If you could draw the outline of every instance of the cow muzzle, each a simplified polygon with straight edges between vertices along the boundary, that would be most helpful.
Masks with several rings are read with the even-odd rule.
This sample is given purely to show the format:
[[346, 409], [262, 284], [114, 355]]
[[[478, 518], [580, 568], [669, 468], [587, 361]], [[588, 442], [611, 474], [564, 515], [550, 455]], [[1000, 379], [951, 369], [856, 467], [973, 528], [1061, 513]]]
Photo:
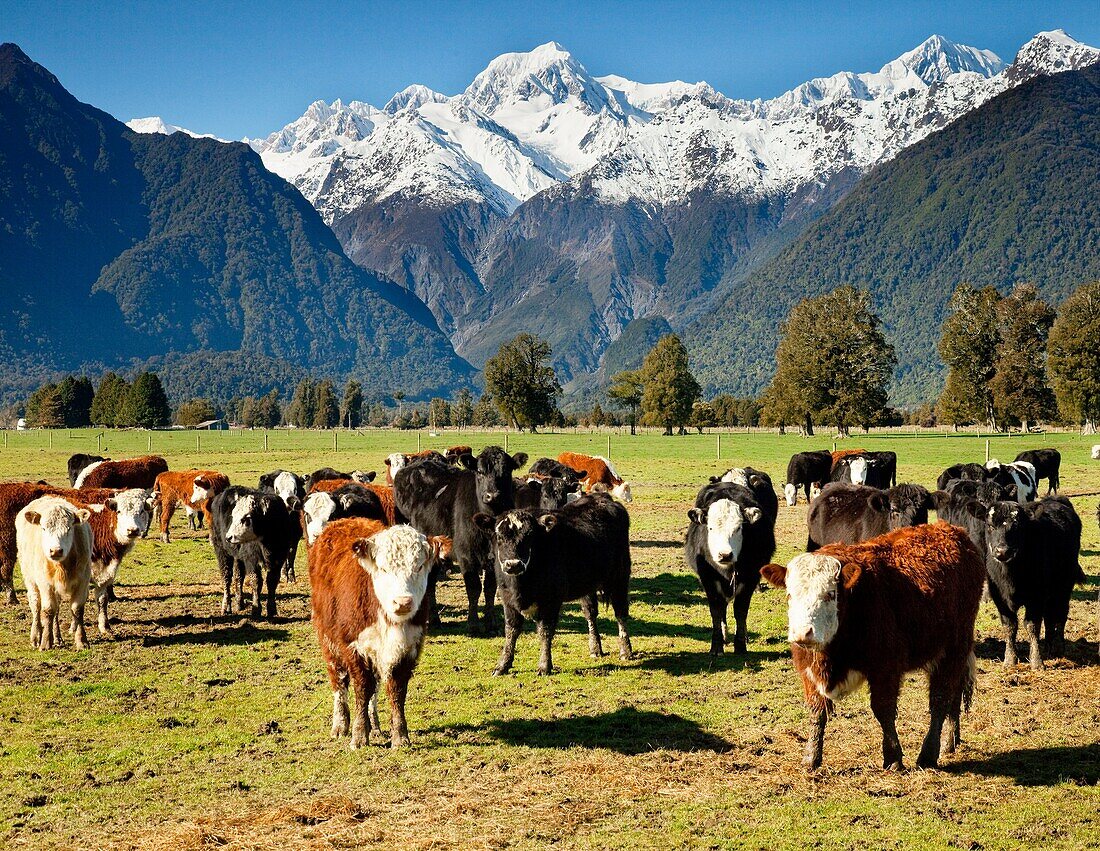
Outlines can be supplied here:
[[526, 563], [519, 559], [507, 559], [501, 561], [501, 567], [506, 574], [514, 576], [522, 574], [526, 568]]
[[499, 493], [495, 492], [489, 492], [484, 494], [483, 499], [484, 503], [491, 506], [497, 501], [499, 497]]
[[410, 595], [406, 595], [394, 598], [393, 602], [394, 608], [394, 613], [399, 616], [404, 616], [409, 615], [413, 612], [414, 598]]
[[803, 630], [793, 631], [789, 634], [789, 642], [805, 648], [811, 648], [816, 647], [819, 643], [812, 627], [808, 627]]
[[61, 559], [64, 555], [64, 549], [57, 547], [51, 547], [49, 551], [49, 555], [52, 560], [57, 561]]

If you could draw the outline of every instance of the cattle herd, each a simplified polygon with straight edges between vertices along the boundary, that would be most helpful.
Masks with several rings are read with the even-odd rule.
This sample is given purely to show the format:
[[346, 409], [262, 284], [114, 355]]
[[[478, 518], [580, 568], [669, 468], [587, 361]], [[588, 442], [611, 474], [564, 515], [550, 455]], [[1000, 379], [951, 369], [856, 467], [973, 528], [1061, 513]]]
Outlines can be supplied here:
[[[597, 620], [598, 599], [610, 605], [617, 623], [619, 657], [632, 659], [629, 619], [631, 489], [607, 458], [566, 453], [528, 463], [526, 454], [456, 445], [445, 452], [389, 455], [384, 485], [372, 472], [321, 469], [305, 476], [279, 469], [261, 476], [256, 488], [240, 485], [216, 470], [171, 471], [159, 455], [122, 460], [76, 454], [68, 461], [69, 488], [29, 482], [0, 483], [0, 590], [15, 604], [13, 573], [18, 558], [30, 608], [32, 645], [44, 650], [61, 644], [61, 602], [70, 608], [69, 632], [77, 650], [87, 646], [83, 608], [95, 599], [100, 633], [111, 631], [107, 610], [122, 558], [155, 523], [167, 545], [172, 514], [182, 505], [192, 529], [206, 528], [224, 586], [220, 612], [276, 617], [279, 582], [293, 582], [296, 552], [306, 538], [313, 622], [333, 691], [332, 732], [360, 748], [379, 727], [375, 697], [384, 687], [391, 708], [390, 741], [394, 747], [409, 742], [404, 709], [408, 686], [437, 613], [435, 584], [452, 569], [461, 575], [467, 593], [469, 633], [494, 633], [498, 595], [504, 606], [504, 644], [493, 674], [509, 672], [525, 620], [534, 620], [539, 643], [538, 674], [552, 674], [552, 643], [564, 603], [580, 602], [593, 657], [604, 655]], [[790, 651], [813, 718], [804, 761], [811, 770], [821, 764], [825, 727], [835, 701], [866, 683], [882, 734], [884, 767], [901, 767], [903, 755], [894, 724], [902, 678], [909, 670], [927, 672], [931, 721], [916, 764], [931, 768], [960, 742], [960, 715], [975, 688], [974, 623], [985, 588], [1004, 626], [1004, 665], [1014, 665], [1021, 609], [1033, 668], [1047, 655], [1064, 653], [1064, 632], [1073, 586], [1085, 580], [1079, 561], [1082, 523], [1069, 500], [1058, 496], [1060, 454], [1051, 448], [1023, 452], [1011, 463], [959, 463], [942, 472], [935, 491], [898, 481], [895, 452], [801, 452], [791, 457], [782, 491], [788, 506], [808, 502], [806, 550], [784, 566], [773, 563], [779, 500], [770, 475], [752, 467], [731, 468], [702, 486], [688, 515], [684, 557], [699, 579], [712, 618], [710, 653], [746, 653], [749, 606], [761, 580], [787, 592]], [[1048, 480], [1047, 497], [1037, 496], [1040, 479]], [[733, 602], [734, 631], [729, 633], [727, 610]]]

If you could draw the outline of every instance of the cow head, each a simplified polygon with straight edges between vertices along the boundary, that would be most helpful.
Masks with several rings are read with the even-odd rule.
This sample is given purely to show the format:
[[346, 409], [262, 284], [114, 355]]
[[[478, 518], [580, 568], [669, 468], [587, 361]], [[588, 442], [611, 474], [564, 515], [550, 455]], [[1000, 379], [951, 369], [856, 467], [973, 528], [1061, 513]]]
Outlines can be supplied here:
[[810, 649], [824, 647], [836, 636], [843, 613], [845, 596], [858, 582], [863, 569], [857, 564], [843, 564], [837, 558], [819, 553], [804, 553], [791, 560], [786, 568], [775, 564], [766, 565], [760, 570], [765, 579], [776, 588], [786, 588], [788, 604], [788, 641]]
[[426, 594], [430, 571], [435, 562], [445, 554], [448, 539], [436, 538], [430, 539], [406, 524], [385, 528], [370, 537], [357, 539], [351, 546], [361, 567], [370, 575], [376, 596], [385, 615], [391, 622], [402, 622], [411, 619], [418, 611]]
[[547, 510], [557, 510], [562, 508], [569, 502], [578, 497], [579, 483], [557, 478], [547, 478], [540, 480], [540, 508]]
[[233, 544], [243, 544], [259, 540], [259, 535], [256, 529], [257, 522], [266, 512], [270, 499], [262, 495], [246, 494], [237, 498], [232, 506], [230, 521], [226, 534], [226, 539]]
[[473, 516], [473, 523], [492, 537], [497, 562], [501, 570], [508, 576], [519, 576], [525, 573], [530, 566], [533, 554], [541, 538], [555, 527], [559, 519], [557, 513], [527, 510], [513, 510], [497, 517], [481, 512]]
[[72, 549], [77, 528], [80, 524], [88, 522], [92, 512], [85, 508], [76, 508], [60, 500], [45, 503], [41, 511], [33, 509], [24, 511], [23, 517], [29, 523], [40, 527], [40, 534], [39, 538], [42, 554], [48, 561], [59, 562], [67, 558]]
[[797, 502], [797, 495], [798, 489], [796, 485], [790, 482], [789, 482], [784, 485], [783, 491], [786, 502], [789, 507], [795, 506]]
[[688, 513], [689, 519], [694, 523], [707, 527], [707, 549], [711, 562], [728, 575], [734, 570], [743, 545], [745, 525], [757, 522], [762, 516], [761, 508], [753, 506], [743, 507], [733, 499], [719, 499], [706, 508], [692, 508]]
[[931, 495], [926, 489], [918, 485], [904, 484], [892, 488], [883, 494], [887, 501], [888, 519], [888, 526], [891, 530], [899, 528], [926, 524], [928, 520], [928, 511], [936, 507]]
[[857, 456], [843, 460], [848, 466], [850, 481], [854, 484], [865, 484], [872, 463], [870, 459], [862, 456]]
[[387, 477], [388, 481], [392, 482], [393, 478], [399, 470], [406, 466], [409, 457], [402, 453], [392, 453], [384, 459], [384, 463], [387, 468]]
[[209, 479], [202, 476], [197, 476], [193, 481], [192, 492], [190, 500], [192, 504], [198, 504], [206, 500], [211, 496], [212, 484]]
[[812, 482], [810, 488], [810, 501], [816, 500], [820, 495], [824, 486], [824, 482]]
[[[304, 493], [304, 487], [301, 479], [293, 473], [286, 471], [279, 471], [272, 479], [269, 486], [291, 511], [296, 510]], [[261, 478], [261, 488], [264, 482]]]
[[362, 484], [370, 483], [375, 479], [377, 475], [376, 471], [366, 471], [356, 470], [350, 474], [352, 480]]
[[631, 485], [627, 482], [623, 481], [611, 488], [611, 494], [615, 497], [626, 503], [632, 503], [632, 498]]
[[496, 446], [485, 447], [476, 458], [468, 454], [461, 456], [460, 461], [465, 468], [475, 472], [475, 486], [479, 508], [495, 513], [507, 510], [514, 504], [512, 473], [527, 464], [527, 453], [517, 453], [511, 456], [501, 448]]
[[150, 490], [130, 489], [121, 492], [114, 497], [106, 501], [106, 507], [117, 513], [115, 532], [116, 541], [121, 544], [128, 543], [146, 534], [151, 521], [153, 504], [155, 500]]
[[337, 506], [331, 494], [326, 492], [314, 492], [307, 497], [302, 506], [307, 544], [312, 545], [328, 523]]
[[986, 538], [989, 552], [992, 557], [1004, 563], [1013, 562], [1020, 554], [1025, 535], [1029, 516], [1025, 507], [1013, 502], [997, 502], [989, 508], [986, 518], [987, 531]]

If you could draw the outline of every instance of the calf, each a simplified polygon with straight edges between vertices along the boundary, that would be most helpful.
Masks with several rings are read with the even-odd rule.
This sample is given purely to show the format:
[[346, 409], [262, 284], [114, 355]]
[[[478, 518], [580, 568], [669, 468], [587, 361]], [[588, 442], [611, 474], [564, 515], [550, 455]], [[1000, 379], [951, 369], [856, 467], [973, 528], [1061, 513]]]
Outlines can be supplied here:
[[462, 455], [472, 455], [474, 450], [469, 446], [457, 445], [446, 449], [443, 454], [445, 459], [450, 462], [455, 464], [459, 463], [459, 460]]
[[536, 475], [558, 478], [579, 483], [582, 478], [582, 474], [576, 470], [550, 458], [540, 458], [531, 465], [529, 473]]
[[129, 553], [137, 539], [144, 536], [151, 521], [154, 498], [149, 490], [130, 489], [121, 492], [100, 504], [77, 505], [89, 509], [91, 513], [88, 522], [92, 534], [91, 571], [90, 578], [98, 604], [98, 629], [101, 634], [110, 634], [108, 603], [114, 599], [113, 590], [122, 559]]
[[729, 602], [733, 601], [736, 631], [733, 637], [734, 653], [744, 653], [747, 649], [747, 615], [752, 597], [760, 579], [760, 568], [772, 557], [776, 545], [774, 533], [775, 515], [766, 513], [751, 490], [739, 484], [718, 482], [706, 485], [698, 492], [695, 506], [687, 512], [690, 521], [685, 542], [685, 560], [695, 572], [705, 593], [712, 621], [711, 654], [719, 655], [729, 640], [727, 614]]
[[383, 507], [376, 493], [354, 482], [348, 482], [331, 492], [316, 491], [307, 497], [302, 509], [307, 546], [312, 546], [328, 524], [335, 520], [354, 517], [374, 520], [388, 525]]
[[516, 508], [554, 510], [558, 510], [577, 497], [580, 486], [578, 482], [548, 476], [542, 477], [514, 478], [514, 504]]
[[992, 459], [986, 464], [989, 479], [1004, 487], [1015, 485], [1018, 504], [1026, 504], [1036, 498], [1038, 489], [1034, 466], [1029, 462], [1021, 461], [1003, 464], [996, 459]]
[[952, 494], [978, 500], [988, 505], [1000, 501], [1016, 501], [1016, 489], [1015, 485], [1002, 486], [993, 481], [979, 481], [964, 479], [952, 479], [947, 482], [945, 490]]
[[[391, 703], [391, 747], [409, 744], [405, 707], [408, 684], [420, 657], [427, 627], [428, 607], [424, 603], [429, 573], [448, 543], [445, 539], [427, 538], [407, 525], [385, 527], [377, 521], [356, 518], [338, 520], [329, 525], [310, 548], [309, 566], [313, 620], [333, 691], [332, 736], [345, 736], [351, 727], [351, 746], [354, 750], [369, 742], [368, 706], [383, 683]], [[347, 698], [349, 681], [355, 695], [355, 719], [351, 721]], [[375, 715], [373, 727], [379, 729]]]
[[304, 478], [294, 473], [280, 469], [261, 476], [258, 483], [258, 489], [263, 492], [276, 494], [284, 503], [292, 519], [290, 550], [284, 570], [284, 578], [289, 582], [296, 582], [295, 566], [298, 547], [303, 534], [304, 522], [302, 507], [306, 494]]
[[862, 453], [860, 454], [850, 454], [838, 460], [834, 465], [831, 476], [831, 481], [863, 485], [884, 490], [889, 488], [896, 477], [896, 459], [891, 463], [889, 459], [880, 457], [880, 453]]
[[1028, 462], [1035, 468], [1036, 486], [1039, 479], [1048, 479], [1048, 496], [1058, 491], [1060, 484], [1059, 478], [1061, 457], [1058, 449], [1048, 448], [1049, 449], [1026, 450], [1019, 453], [1014, 460], [1018, 462]]
[[307, 493], [315, 490], [320, 482], [335, 480], [344, 481], [353, 481], [363, 484], [371, 482], [376, 478], [376, 472], [355, 470], [349, 473], [339, 472], [329, 466], [315, 471], [304, 478], [304, 486]]
[[812, 553], [825, 544], [852, 544], [873, 538], [894, 529], [928, 523], [928, 510], [936, 507], [932, 497], [926, 489], [918, 485], [904, 484], [885, 491], [870, 487], [836, 482], [826, 485], [818, 498], [813, 501], [807, 515], [808, 537], [806, 549]]
[[226, 475], [212, 470], [165, 471], [156, 477], [153, 488], [155, 499], [155, 511], [158, 516], [162, 542], [170, 543], [169, 527], [171, 519], [178, 505], [182, 504], [186, 510], [189, 529], [196, 530], [203, 528], [203, 518], [207, 511], [209, 499], [229, 486], [230, 482]]
[[240, 486], [231, 486], [213, 498], [210, 505], [211, 521], [211, 540], [223, 581], [222, 615], [231, 614], [230, 593], [235, 578], [237, 611], [243, 610], [243, 584], [245, 572], [251, 573], [254, 579], [251, 615], [259, 618], [261, 610], [261, 590], [265, 585], [267, 618], [276, 617], [276, 589], [285, 563], [289, 555], [294, 523], [283, 501], [275, 495]]
[[70, 456], [67, 463], [67, 469], [70, 486], [75, 486], [76, 481], [81, 471], [93, 463], [110, 460], [102, 456], [79, 453]]
[[576, 453], [562, 452], [557, 458], [560, 463], [577, 471], [582, 474], [581, 483], [586, 490], [591, 491], [596, 484], [606, 485], [613, 496], [628, 503], [632, 502], [631, 486], [619, 476], [609, 460], [601, 456], [590, 456]]
[[48, 650], [60, 643], [59, 604], [62, 599], [69, 601], [72, 614], [74, 646], [76, 650], [86, 649], [87, 641], [84, 618], [91, 573], [92, 532], [88, 525], [90, 514], [88, 508], [76, 507], [58, 496], [44, 496], [31, 501], [15, 518], [18, 555], [27, 592], [31, 623], [30, 643], [41, 650]]
[[829, 482], [831, 476], [833, 460], [830, 452], [826, 450], [795, 453], [788, 463], [784, 495], [788, 506], [794, 506], [797, 501], [798, 488], [804, 488], [807, 502], [811, 500], [811, 486], [815, 483]]
[[976, 463], [959, 463], [946, 468], [937, 479], [937, 490], [946, 490], [949, 482], [954, 479], [982, 482], [989, 478], [989, 472], [983, 465]]
[[136, 488], [149, 489], [153, 488], [157, 476], [168, 470], [168, 465], [163, 457], [152, 455], [129, 459], [117, 460], [106, 460], [92, 463], [80, 471], [74, 484], [74, 488], [112, 488], [121, 489]]
[[394, 495], [396, 508], [416, 529], [429, 536], [443, 535], [453, 540], [452, 557], [462, 573], [468, 597], [468, 628], [472, 635], [478, 627], [477, 606], [484, 582], [484, 625], [487, 633], [494, 629], [494, 604], [497, 580], [492, 564], [491, 537], [472, 521], [473, 515], [481, 511], [495, 516], [514, 508], [513, 473], [527, 463], [526, 453], [510, 455], [499, 447], [491, 446], [482, 450], [477, 458], [466, 454], [461, 457], [462, 469], [457, 469], [444, 461], [430, 459], [403, 467], [395, 476]]
[[[770, 563], [761, 572], [770, 583], [788, 591], [788, 632], [794, 665], [802, 681], [805, 699], [811, 710], [812, 722], [803, 764], [812, 771], [821, 765], [825, 726], [835, 701], [867, 682], [872, 710], [882, 728], [883, 768], [902, 769], [902, 751], [895, 727], [898, 699], [904, 673], [920, 669], [928, 673], [931, 721], [916, 763], [918, 767], [935, 768], [942, 753], [952, 753], [960, 740], [959, 723], [963, 701], [969, 706], [974, 680], [973, 634], [985, 576], [982, 556], [961, 529], [940, 523], [896, 530], [858, 545], [828, 545], [815, 553], [796, 556], [786, 568]], [[948, 728], [941, 744], [945, 720]]]
[[499, 516], [477, 513], [473, 522], [492, 538], [496, 571], [505, 611], [505, 642], [493, 675], [507, 674], [513, 663], [516, 643], [526, 616], [535, 619], [540, 643], [539, 676], [553, 673], [551, 646], [563, 603], [579, 600], [588, 625], [589, 649], [593, 658], [604, 655], [596, 621], [598, 593], [610, 602], [618, 624], [620, 659], [633, 658], [627, 626], [629, 604], [628, 593], [631, 564], [629, 541], [629, 515], [626, 509], [607, 494], [590, 494], [571, 503], [559, 511], [513, 510]]
[[1022, 505], [1010, 502], [997, 502], [988, 511], [986, 525], [987, 554], [986, 563], [989, 581], [989, 593], [996, 606], [1006, 633], [1004, 664], [1008, 667], [1017, 663], [1015, 642], [1018, 630], [1018, 610], [1024, 608], [1024, 621], [1030, 645], [1029, 662], [1033, 669], [1041, 669], [1040, 630], [1045, 623], [1045, 645], [1048, 653], [1064, 653], [1064, 630], [1074, 585], [1086, 581], [1079, 560], [1082, 524], [1070, 501], [1062, 497], [1052, 497]]
[[1096, 445], [1093, 445], [1091, 451], [1091, 458], [1094, 460], [1100, 460], [1100, 444]]
[[[399, 453], [393, 453], [386, 457], [384, 463], [387, 468], [386, 483], [392, 486], [397, 472], [410, 464], [426, 460], [432, 460], [459, 463], [462, 455], [452, 458], [448, 458], [434, 450], [424, 450], [420, 452], [407, 454]], [[472, 453], [466, 453], [472, 457]]]

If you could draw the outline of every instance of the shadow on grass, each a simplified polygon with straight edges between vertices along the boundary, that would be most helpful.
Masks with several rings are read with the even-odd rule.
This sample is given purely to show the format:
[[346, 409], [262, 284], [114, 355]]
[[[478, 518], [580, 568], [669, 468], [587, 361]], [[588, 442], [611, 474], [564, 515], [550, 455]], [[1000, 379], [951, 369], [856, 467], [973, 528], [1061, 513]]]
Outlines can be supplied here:
[[631, 543], [632, 547], [641, 548], [672, 549], [683, 549], [684, 545], [684, 541], [656, 540], [633, 540]]
[[487, 733], [494, 738], [509, 745], [561, 749], [578, 746], [589, 748], [606, 748], [625, 755], [634, 755], [660, 750], [728, 752], [734, 748], [731, 743], [702, 729], [697, 723], [678, 715], [638, 710], [632, 707], [624, 707], [614, 711], [591, 716], [579, 715], [555, 719], [520, 719], [494, 720], [485, 725], [463, 725], [435, 728], [436, 732], [462, 732]]
[[[285, 629], [267, 626], [257, 626], [249, 622], [238, 625], [228, 625], [202, 631], [180, 632], [143, 637], [141, 642], [143, 647], [164, 647], [182, 645], [207, 645], [212, 644], [228, 646], [237, 645], [246, 645], [274, 641], [286, 641], [291, 634]], [[200, 619], [203, 624], [209, 623], [208, 619]]]
[[688, 574], [674, 574], [666, 572], [657, 576], [632, 579], [630, 585], [630, 597], [631, 603], [655, 606], [666, 605], [706, 605], [704, 596], [698, 580], [694, 573]]
[[1086, 786], [1094, 786], [1100, 782], [1100, 743], [1076, 747], [1031, 748], [1005, 752], [982, 760], [966, 760], [942, 766], [948, 773], [966, 772], [990, 776], [1011, 777], [1018, 784], [1024, 786], [1053, 786], [1068, 782]]
[[709, 631], [706, 643], [701, 643], [699, 651], [685, 651], [649, 656], [641, 660], [639, 667], [648, 670], [659, 670], [675, 675], [696, 674], [723, 671], [758, 671], [764, 664], [789, 657], [789, 651], [750, 651], [740, 654], [735, 654], [729, 650], [718, 656], [711, 655], [709, 651]]
[[[1044, 663], [1052, 666], [1064, 659], [1080, 666], [1091, 666], [1099, 664], [1096, 639], [1089, 637], [1083, 637], [1074, 641], [1066, 639], [1064, 653], [1055, 654], [1048, 650], [1044, 641], [1041, 646]], [[1005, 647], [1004, 639], [988, 637], [975, 644], [975, 654], [977, 658], [1000, 663], [1004, 659]], [[1022, 629], [1017, 641], [1017, 651], [1023, 665], [1026, 665], [1028, 653], [1028, 644]]]

